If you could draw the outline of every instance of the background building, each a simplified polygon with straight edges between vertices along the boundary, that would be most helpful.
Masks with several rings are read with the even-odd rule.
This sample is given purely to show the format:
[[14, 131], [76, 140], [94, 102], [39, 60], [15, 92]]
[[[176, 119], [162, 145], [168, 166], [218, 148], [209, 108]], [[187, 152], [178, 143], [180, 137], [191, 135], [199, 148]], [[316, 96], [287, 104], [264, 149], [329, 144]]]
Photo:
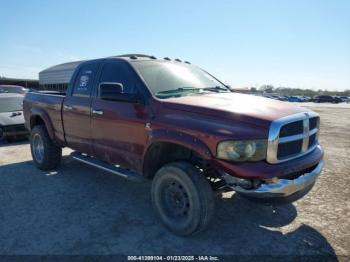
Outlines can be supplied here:
[[65, 92], [67, 88], [69, 82], [75, 70], [75, 68], [83, 61], [78, 61], [76, 62], [72, 62], [56, 65], [39, 72], [39, 89], [42, 90], [58, 91]]

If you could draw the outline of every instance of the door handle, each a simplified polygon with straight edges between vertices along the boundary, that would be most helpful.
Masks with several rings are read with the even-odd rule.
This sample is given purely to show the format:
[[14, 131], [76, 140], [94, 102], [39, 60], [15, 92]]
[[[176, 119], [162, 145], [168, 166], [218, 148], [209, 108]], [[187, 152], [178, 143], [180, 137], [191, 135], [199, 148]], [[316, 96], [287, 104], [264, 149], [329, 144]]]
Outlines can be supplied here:
[[72, 106], [68, 105], [64, 105], [64, 109], [68, 110], [72, 110], [74, 108]]
[[104, 111], [103, 113], [103, 110], [99, 110], [95, 109], [97, 110], [93, 109], [92, 112], [94, 114], [99, 115], [103, 115]]

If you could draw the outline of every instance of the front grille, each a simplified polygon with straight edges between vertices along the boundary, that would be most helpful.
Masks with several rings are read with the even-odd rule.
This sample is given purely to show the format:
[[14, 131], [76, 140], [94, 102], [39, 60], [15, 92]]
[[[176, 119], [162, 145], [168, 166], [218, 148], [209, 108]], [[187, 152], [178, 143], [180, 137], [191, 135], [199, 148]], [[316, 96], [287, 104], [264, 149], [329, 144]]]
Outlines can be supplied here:
[[26, 130], [24, 124], [20, 124], [18, 125], [5, 126], [4, 129], [4, 130], [9, 132], [10, 131], [24, 131]]
[[297, 140], [295, 141], [288, 142], [286, 143], [280, 144], [278, 148], [277, 157], [278, 159], [282, 159], [290, 155], [296, 154], [300, 152], [302, 148], [303, 140]]
[[303, 155], [314, 149], [317, 145], [317, 139], [319, 127], [319, 116], [313, 112], [309, 112], [307, 113], [301, 113], [285, 117], [272, 122], [269, 133], [267, 156], [267, 162], [272, 163], [277, 163], [293, 159]]
[[280, 133], [280, 137], [285, 137], [302, 133], [303, 131], [303, 121], [296, 121], [298, 122], [293, 122], [285, 125], [281, 128]]
[[309, 119], [309, 126], [310, 130], [317, 128], [319, 120], [319, 117], [313, 117]]
[[27, 132], [27, 129], [26, 129], [24, 124], [18, 124], [20, 125], [15, 125], [7, 126], [3, 127], [3, 132], [8, 134], [15, 135], [16, 133], [20, 133]]
[[311, 147], [315, 144], [316, 140], [316, 134], [314, 134], [310, 136], [309, 141], [308, 147], [310, 148]]

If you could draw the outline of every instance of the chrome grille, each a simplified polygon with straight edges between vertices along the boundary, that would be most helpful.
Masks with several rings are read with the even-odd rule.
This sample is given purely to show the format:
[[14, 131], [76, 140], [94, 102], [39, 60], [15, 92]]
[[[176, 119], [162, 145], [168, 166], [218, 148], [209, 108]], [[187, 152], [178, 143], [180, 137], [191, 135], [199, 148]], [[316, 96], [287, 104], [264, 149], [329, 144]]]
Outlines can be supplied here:
[[318, 142], [319, 120], [319, 116], [314, 112], [308, 112], [306, 113], [300, 113], [282, 118], [274, 121], [271, 124], [269, 133], [267, 155], [267, 162], [272, 163], [278, 163], [297, 158], [310, 152], [317, 146]]

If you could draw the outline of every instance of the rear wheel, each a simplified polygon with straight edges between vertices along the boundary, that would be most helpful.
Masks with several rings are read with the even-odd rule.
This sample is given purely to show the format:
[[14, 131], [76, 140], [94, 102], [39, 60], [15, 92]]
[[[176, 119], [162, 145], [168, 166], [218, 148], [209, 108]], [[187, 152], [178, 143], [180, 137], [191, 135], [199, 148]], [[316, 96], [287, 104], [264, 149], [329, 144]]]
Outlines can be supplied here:
[[183, 162], [175, 162], [162, 167], [156, 174], [153, 180], [151, 194], [153, 207], [160, 220], [169, 230], [178, 235], [189, 235], [201, 231], [207, 227], [214, 213], [214, 201], [212, 189], [206, 179], [194, 166], [189, 163]]
[[38, 125], [33, 128], [31, 132], [30, 137], [31, 152], [33, 160], [37, 167], [42, 170], [50, 170], [56, 168], [60, 164], [62, 156], [62, 148], [56, 145], [50, 138], [45, 127], [41, 125]]

